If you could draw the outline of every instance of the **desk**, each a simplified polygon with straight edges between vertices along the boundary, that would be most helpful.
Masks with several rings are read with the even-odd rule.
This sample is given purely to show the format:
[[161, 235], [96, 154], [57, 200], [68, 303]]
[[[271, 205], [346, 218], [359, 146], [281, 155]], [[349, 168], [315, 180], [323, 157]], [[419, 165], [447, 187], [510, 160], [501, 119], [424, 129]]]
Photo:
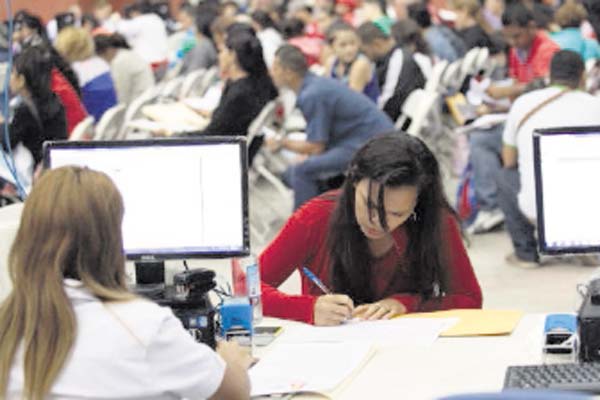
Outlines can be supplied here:
[[[370, 361], [336, 392], [335, 399], [351, 400], [366, 399], [378, 400], [389, 399], [405, 399], [416, 400], [433, 399], [453, 394], [480, 392], [496, 392], [502, 390], [506, 366], [513, 365], [542, 363], [542, 332], [546, 314], [528, 314], [522, 318], [512, 335], [505, 336], [451, 338], [439, 338], [433, 346], [424, 348], [404, 348], [400, 346], [378, 348]], [[274, 325], [291, 326], [294, 322], [266, 318], [262, 325]], [[302, 394], [293, 399], [315, 399], [323, 397]], [[257, 351], [257, 357], [268, 351], [268, 347]]]

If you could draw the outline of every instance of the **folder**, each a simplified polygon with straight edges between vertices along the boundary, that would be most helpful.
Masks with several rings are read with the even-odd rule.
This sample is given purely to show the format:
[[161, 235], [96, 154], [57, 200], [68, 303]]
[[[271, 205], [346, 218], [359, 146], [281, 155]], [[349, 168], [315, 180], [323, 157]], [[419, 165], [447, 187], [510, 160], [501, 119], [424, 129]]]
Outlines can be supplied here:
[[440, 334], [441, 337], [481, 336], [504, 335], [510, 335], [524, 314], [522, 311], [512, 310], [493, 310], [471, 309], [456, 309], [454, 310], [408, 314], [399, 318], [458, 318], [458, 322], [454, 325]]

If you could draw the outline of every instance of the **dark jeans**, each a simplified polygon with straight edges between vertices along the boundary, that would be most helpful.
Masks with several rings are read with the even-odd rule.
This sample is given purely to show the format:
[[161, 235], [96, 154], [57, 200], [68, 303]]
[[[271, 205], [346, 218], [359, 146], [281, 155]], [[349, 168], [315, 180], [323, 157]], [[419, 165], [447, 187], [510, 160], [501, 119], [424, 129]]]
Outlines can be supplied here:
[[489, 211], [498, 208], [497, 189], [495, 178], [496, 174], [502, 167], [501, 161], [502, 139], [504, 124], [500, 124], [486, 130], [476, 130], [470, 133], [469, 137], [470, 153], [469, 157], [473, 170], [473, 182], [478, 205], [481, 210]]
[[505, 217], [505, 226], [509, 233], [516, 255], [521, 259], [527, 261], [538, 261], [539, 257], [537, 251], [537, 242], [535, 236], [535, 227], [520, 210], [518, 203], [518, 195], [520, 188], [520, 179], [518, 169], [501, 169], [496, 176], [496, 182], [498, 190], [498, 203]]
[[332, 148], [319, 155], [311, 156], [302, 163], [289, 167], [285, 172], [283, 177], [285, 183], [293, 189], [294, 193], [294, 209], [299, 208], [303, 203], [319, 194], [319, 181], [344, 172], [350, 160], [354, 153], [354, 150], [345, 148]]

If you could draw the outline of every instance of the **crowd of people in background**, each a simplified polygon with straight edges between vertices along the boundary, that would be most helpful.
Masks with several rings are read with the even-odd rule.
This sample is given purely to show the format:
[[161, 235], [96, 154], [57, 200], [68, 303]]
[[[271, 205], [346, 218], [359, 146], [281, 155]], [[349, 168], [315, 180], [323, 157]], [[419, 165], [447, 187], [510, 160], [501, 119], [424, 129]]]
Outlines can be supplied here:
[[[217, 93], [210, 106], [189, 108], [208, 123], [186, 135], [246, 135], [261, 112], [277, 98], [293, 98], [294, 110], [302, 116], [304, 136], [278, 135], [255, 137], [249, 148], [251, 160], [258, 148], [274, 153], [284, 150], [293, 154], [280, 178], [293, 192], [293, 215], [260, 256], [264, 314], [322, 325], [338, 325], [350, 318], [383, 319], [410, 312], [482, 307], [482, 291], [466, 251], [461, 228], [468, 234], [483, 234], [504, 223], [515, 251], [506, 257], [507, 263], [524, 269], [541, 266], [534, 230], [537, 222], [531, 136], [536, 129], [563, 126], [600, 125], [600, 98], [586, 73], [600, 69], [600, 0], [185, 0], [172, 10], [165, 1], [133, 0], [119, 11], [107, 0], [96, 0], [90, 10], [74, 5], [44, 22], [32, 9], [17, 11], [13, 24], [0, 24], [0, 63], [14, 58], [6, 94], [11, 97], [10, 108], [0, 118], [9, 136], [0, 149], [26, 160], [33, 183], [9, 263], [15, 290], [0, 308], [0, 343], [10, 351], [0, 354], [0, 364], [6, 367], [0, 375], [0, 391], [35, 398], [61, 393], [88, 396], [153, 398], [160, 395], [211, 398], [249, 398], [248, 370], [252, 359], [233, 344], [219, 344], [218, 355], [193, 341], [170, 312], [133, 296], [126, 287], [121, 232], [124, 202], [108, 176], [85, 168], [65, 167], [36, 176], [41, 167], [43, 141], [68, 139], [83, 121], [92, 119], [96, 124], [116, 105], [128, 106], [159, 84], [203, 70], [213, 70], [217, 81], [205, 93]], [[428, 142], [427, 126], [413, 136], [404, 132], [405, 103], [432, 81], [438, 68], [465, 59], [471, 50], [487, 49], [493, 66], [485, 73], [471, 72], [446, 93], [436, 92], [436, 106], [446, 125], [456, 129], [441, 99], [462, 95], [476, 111], [474, 119], [491, 114], [506, 116], [468, 131], [468, 164], [474, 196], [470, 208], [477, 211], [461, 222], [444, 195], [445, 164], [438, 161], [440, 144]], [[105, 342], [116, 353], [133, 347], [130, 335], [135, 336], [135, 357], [114, 369], [115, 358], [96, 362], [93, 367], [127, 383], [105, 386], [82, 378], [79, 366], [90, 364], [81, 347], [97, 353], [90, 331], [121, 335]], [[277, 287], [301, 266], [309, 266], [334, 294], [326, 294], [302, 277], [302, 294], [288, 295]], [[11, 189], [12, 182], [3, 178], [0, 170], [0, 195]], [[161, 385], [153, 385], [153, 374], [139, 374], [140, 367], [161, 377]], [[121, 319], [107, 306], [117, 303], [125, 318]], [[95, 318], [82, 318], [81, 303]], [[128, 380], [127, 374], [145, 378]]]
[[[20, 144], [30, 151], [35, 165], [40, 162], [42, 140], [68, 137], [77, 125], [90, 115], [97, 123], [105, 112], [118, 103], [128, 105], [166, 77], [172, 78], [203, 69], [218, 68], [221, 83], [213, 88], [218, 94], [213, 107], [193, 110], [210, 122], [197, 134], [210, 135], [227, 134], [244, 135], [264, 106], [284, 93], [295, 98], [295, 105], [306, 121], [306, 140], [282, 139], [264, 141], [273, 152], [283, 148], [299, 154], [298, 162], [288, 168], [282, 179], [294, 190], [294, 209], [326, 189], [329, 177], [343, 174], [354, 151], [371, 137], [390, 131], [401, 115], [403, 104], [413, 91], [425, 87], [437, 63], [458, 61], [474, 48], [487, 48], [495, 66], [476, 115], [523, 112], [520, 97], [531, 91], [556, 84], [551, 78], [551, 62], [559, 50], [571, 51], [588, 66], [600, 57], [600, 1], [476, 0], [318, 0], [184, 1], [172, 10], [165, 1], [135, 0], [119, 11], [108, 0], [98, 0], [84, 12], [76, 4], [44, 22], [31, 10], [20, 10], [15, 14], [12, 48], [8, 50], [7, 29], [3, 25], [2, 60], [10, 51], [16, 56], [9, 91], [14, 98], [13, 113], [2, 118], [11, 126], [10, 146], [14, 149]], [[469, 157], [478, 214], [466, 228], [469, 234], [485, 233], [503, 222], [507, 212], [501, 204], [497, 174], [508, 166], [503, 161], [503, 147], [515, 145], [515, 132], [508, 133], [509, 126], [501, 123], [469, 133]], [[574, 68], [569, 82], [579, 82], [578, 69]], [[263, 143], [262, 138], [251, 145], [253, 155]], [[468, 78], [459, 88], [465, 94], [470, 90]], [[534, 256], [522, 255], [520, 261], [538, 261]], [[518, 163], [508, 168], [531, 168]], [[484, 77], [473, 76], [480, 83]]]

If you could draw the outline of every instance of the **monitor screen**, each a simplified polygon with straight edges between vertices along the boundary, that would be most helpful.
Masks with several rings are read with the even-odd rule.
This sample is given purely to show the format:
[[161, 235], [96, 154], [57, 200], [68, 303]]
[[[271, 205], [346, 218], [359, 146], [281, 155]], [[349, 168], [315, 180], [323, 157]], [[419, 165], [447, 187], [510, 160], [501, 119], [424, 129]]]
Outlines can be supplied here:
[[46, 168], [56, 168], [68, 165], [77, 165], [104, 172], [111, 177], [122, 194], [125, 210], [122, 227], [125, 253], [129, 259], [152, 258], [161, 259], [195, 257], [228, 257], [249, 254], [246, 141], [243, 137], [197, 137], [181, 139], [129, 141], [46, 142], [44, 150]]
[[600, 127], [576, 127], [539, 130], [534, 133], [534, 158], [539, 245], [541, 253], [547, 254], [600, 252], [600, 186], [597, 175], [600, 171]]

